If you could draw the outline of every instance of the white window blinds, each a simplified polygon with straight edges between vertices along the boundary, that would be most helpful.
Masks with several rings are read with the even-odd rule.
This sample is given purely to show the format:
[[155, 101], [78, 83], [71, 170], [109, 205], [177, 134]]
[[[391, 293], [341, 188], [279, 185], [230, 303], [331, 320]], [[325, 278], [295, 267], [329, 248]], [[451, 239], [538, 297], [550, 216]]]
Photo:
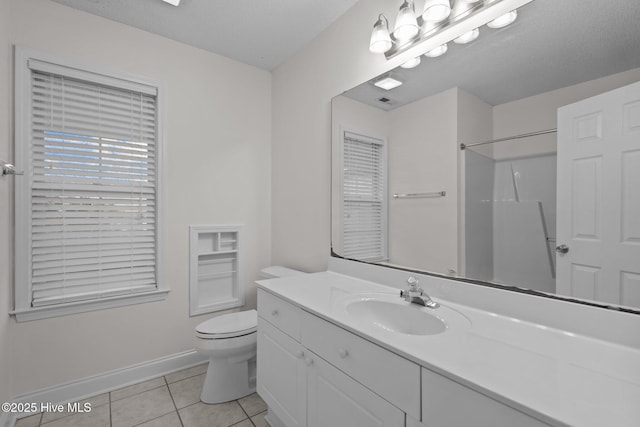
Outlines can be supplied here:
[[380, 261], [386, 259], [386, 176], [385, 153], [383, 141], [344, 131], [343, 148], [342, 205], [343, 225], [342, 229], [343, 237], [343, 256], [368, 261]]
[[31, 86], [30, 187], [29, 197], [31, 214], [29, 223], [30, 257], [31, 306], [36, 307], [157, 290], [157, 178], [157, 140], [156, 88], [38, 61], [29, 61]]

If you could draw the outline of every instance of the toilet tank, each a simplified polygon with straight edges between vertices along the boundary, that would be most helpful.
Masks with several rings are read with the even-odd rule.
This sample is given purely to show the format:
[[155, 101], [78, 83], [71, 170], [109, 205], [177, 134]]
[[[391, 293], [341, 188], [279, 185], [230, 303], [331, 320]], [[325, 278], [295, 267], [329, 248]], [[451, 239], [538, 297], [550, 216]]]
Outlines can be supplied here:
[[259, 278], [262, 279], [268, 279], [286, 277], [300, 275], [307, 273], [301, 271], [280, 266], [271, 266], [265, 268], [260, 271]]

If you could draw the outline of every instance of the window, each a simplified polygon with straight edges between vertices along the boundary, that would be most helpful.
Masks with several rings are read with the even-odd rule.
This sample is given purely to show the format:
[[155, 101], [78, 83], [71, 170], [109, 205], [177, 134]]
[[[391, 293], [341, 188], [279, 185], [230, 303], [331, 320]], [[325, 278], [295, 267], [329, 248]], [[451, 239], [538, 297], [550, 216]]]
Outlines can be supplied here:
[[343, 257], [369, 261], [382, 261], [387, 259], [387, 246], [386, 231], [387, 227], [386, 186], [386, 152], [384, 142], [381, 140], [349, 132], [343, 132], [342, 205], [342, 235]]
[[16, 49], [16, 163], [25, 168], [25, 176], [16, 182], [16, 316], [23, 320], [159, 299], [167, 292], [161, 285], [159, 270], [159, 201], [160, 151], [157, 114], [158, 87], [139, 81], [62, 64], [35, 53]]

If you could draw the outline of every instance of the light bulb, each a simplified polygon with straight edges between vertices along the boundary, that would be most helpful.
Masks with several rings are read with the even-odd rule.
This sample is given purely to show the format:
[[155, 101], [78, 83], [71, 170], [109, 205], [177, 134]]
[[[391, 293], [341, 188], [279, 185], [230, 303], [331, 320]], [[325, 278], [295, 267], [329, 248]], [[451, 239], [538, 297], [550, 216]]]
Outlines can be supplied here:
[[425, 4], [424, 9], [422, 16], [425, 21], [430, 22], [439, 22], [444, 20], [450, 15], [451, 11], [451, 6], [449, 0], [427, 0]]
[[417, 57], [416, 57], [407, 61], [401, 65], [402, 68], [409, 69], [417, 67], [421, 62], [421, 58], [419, 56]]
[[395, 26], [393, 34], [397, 40], [408, 40], [414, 37], [419, 31], [414, 9], [413, 2], [404, 1], [400, 8], [395, 22]]
[[479, 29], [477, 28], [463, 34], [460, 36], [454, 39], [454, 42], [458, 44], [464, 44], [469, 43], [477, 39], [479, 35]]
[[496, 29], [505, 27], [509, 25], [515, 21], [517, 17], [517, 10], [513, 10], [487, 23], [488, 27]]
[[448, 48], [447, 44], [445, 43], [425, 53], [425, 56], [432, 58], [438, 57], [442, 55], [447, 52]]
[[374, 25], [371, 37], [369, 50], [373, 53], [384, 53], [391, 49], [392, 45], [392, 40], [391, 40], [388, 28], [388, 22], [386, 18], [383, 14], [380, 14], [378, 19]]

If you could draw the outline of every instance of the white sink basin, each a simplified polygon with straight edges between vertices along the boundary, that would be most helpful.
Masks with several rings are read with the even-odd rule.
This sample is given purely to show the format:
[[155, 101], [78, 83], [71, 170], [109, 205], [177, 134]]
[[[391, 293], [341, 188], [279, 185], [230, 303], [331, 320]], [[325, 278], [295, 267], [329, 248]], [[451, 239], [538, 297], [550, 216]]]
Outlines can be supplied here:
[[399, 295], [381, 294], [366, 294], [352, 295], [343, 301], [343, 307], [347, 314], [353, 321], [362, 325], [372, 326], [393, 333], [422, 336], [441, 334], [450, 328], [459, 327], [467, 329], [470, 324], [466, 317], [454, 310], [445, 306], [433, 309], [406, 302]]
[[393, 332], [397, 332], [412, 335], [430, 335], [442, 333], [446, 330], [446, 324], [439, 318], [427, 313], [419, 306], [412, 307], [408, 304], [402, 305], [385, 301], [373, 300], [362, 300], [347, 305], [346, 309], [349, 314], [383, 329]]

